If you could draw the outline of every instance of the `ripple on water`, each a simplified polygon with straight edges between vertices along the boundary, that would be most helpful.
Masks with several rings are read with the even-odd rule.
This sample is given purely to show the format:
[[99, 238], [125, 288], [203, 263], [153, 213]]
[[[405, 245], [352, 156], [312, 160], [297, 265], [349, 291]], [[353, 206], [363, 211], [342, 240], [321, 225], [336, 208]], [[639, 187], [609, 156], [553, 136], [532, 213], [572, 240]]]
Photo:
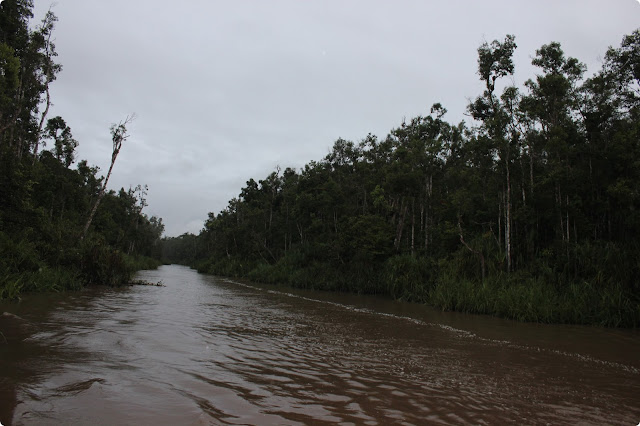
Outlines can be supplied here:
[[[11, 358], [0, 350], [0, 360], [22, 371], [8, 378], [15, 384], [14, 424], [156, 423], [161, 424], [285, 424], [333, 423], [352, 424], [426, 423], [465, 424], [541, 423], [634, 424], [640, 417], [637, 397], [640, 393], [640, 374], [633, 364], [607, 359], [588, 351], [571, 351], [561, 342], [546, 345], [478, 329], [475, 317], [455, 316], [455, 323], [438, 313], [401, 313], [402, 305], [370, 298], [280, 290], [205, 276], [183, 267], [166, 267], [142, 273], [139, 278], [162, 282], [166, 287], [136, 287], [93, 294], [65, 300], [31, 316], [37, 328]], [[640, 344], [628, 338], [626, 345], [640, 351]], [[597, 333], [604, 346], [612, 335]], [[524, 325], [516, 330], [532, 330]]]

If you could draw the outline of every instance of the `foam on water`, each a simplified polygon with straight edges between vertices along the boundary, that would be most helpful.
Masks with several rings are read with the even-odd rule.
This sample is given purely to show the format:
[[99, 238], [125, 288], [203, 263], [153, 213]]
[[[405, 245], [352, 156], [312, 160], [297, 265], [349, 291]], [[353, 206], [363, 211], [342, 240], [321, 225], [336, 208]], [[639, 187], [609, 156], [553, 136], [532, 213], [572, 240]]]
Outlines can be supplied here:
[[294, 298], [310, 302], [329, 305], [344, 309], [349, 311], [389, 318], [396, 320], [406, 321], [418, 325], [428, 327], [436, 327], [451, 333], [461, 338], [471, 339], [488, 344], [495, 345], [501, 345], [520, 350], [551, 353], [570, 358], [578, 359], [584, 362], [594, 363], [612, 368], [620, 369], [628, 373], [635, 374], [640, 374], [640, 369], [632, 366], [620, 363], [603, 360], [591, 356], [578, 353], [526, 345], [518, 344], [508, 340], [482, 337], [475, 333], [445, 324], [429, 322], [414, 318], [385, 312], [375, 311], [371, 309], [314, 298], [272, 289], [266, 289], [258, 286], [240, 282], [226, 278], [222, 281], [254, 290], [287, 297]]

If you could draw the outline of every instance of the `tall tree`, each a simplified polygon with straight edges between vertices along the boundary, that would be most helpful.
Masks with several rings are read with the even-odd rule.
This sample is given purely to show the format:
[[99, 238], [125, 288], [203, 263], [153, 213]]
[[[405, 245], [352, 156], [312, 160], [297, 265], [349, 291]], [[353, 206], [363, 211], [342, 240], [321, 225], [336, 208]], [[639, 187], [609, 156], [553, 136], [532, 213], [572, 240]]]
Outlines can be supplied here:
[[512, 195], [511, 166], [514, 147], [517, 136], [512, 124], [514, 118], [509, 107], [517, 93], [510, 88], [505, 89], [502, 100], [494, 94], [496, 82], [499, 78], [514, 74], [513, 53], [516, 48], [515, 37], [508, 34], [502, 43], [495, 39], [491, 44], [485, 43], [478, 48], [478, 74], [487, 87], [482, 96], [479, 97], [468, 107], [473, 118], [482, 122], [482, 130], [495, 146], [504, 170], [505, 187], [503, 199], [505, 216], [504, 225], [504, 240], [507, 272], [512, 270]]
[[40, 27], [35, 35], [39, 39], [39, 43], [42, 45], [41, 62], [41, 83], [44, 89], [45, 97], [43, 101], [45, 106], [44, 110], [41, 115], [37, 132], [35, 137], [34, 154], [34, 161], [37, 156], [44, 123], [51, 105], [50, 88], [50, 84], [56, 79], [56, 74], [60, 72], [62, 68], [60, 64], [55, 63], [53, 59], [57, 54], [52, 38], [55, 23], [58, 19], [53, 13], [50, 8], [44, 17]]
[[[50, 9], [34, 32], [28, 28], [28, 22], [32, 15], [33, 2], [28, 0], [5, 1], [0, 7], [0, 59], [5, 77], [0, 92], [4, 92], [0, 99], [0, 144], [7, 144], [18, 158], [32, 150], [37, 155], [41, 135], [50, 104], [49, 85], [55, 78], [62, 66], [53, 60], [57, 55], [52, 37], [57, 17]], [[44, 102], [44, 111], [39, 114], [39, 107]], [[17, 63], [17, 82], [15, 77]], [[15, 59], [11, 59], [11, 50]]]
[[578, 107], [578, 83], [586, 68], [576, 58], [566, 57], [559, 43], [553, 42], [538, 49], [531, 63], [542, 70], [542, 74], [538, 75], [535, 80], [528, 80], [525, 84], [531, 93], [523, 98], [521, 108], [534, 120], [535, 130], [529, 134], [530, 138], [537, 139], [541, 142], [538, 157], [547, 159], [542, 166], [544, 177], [539, 183], [540, 191], [536, 191], [539, 195], [548, 197], [552, 194], [554, 209], [544, 209], [555, 212], [556, 235], [564, 241], [568, 242], [576, 238], [572, 229], [576, 227], [576, 207], [579, 203], [575, 169], [573, 165], [577, 159], [583, 143], [576, 114]]
[[126, 126], [130, 124], [135, 119], [135, 115], [126, 116], [125, 120], [117, 124], [112, 125], [110, 129], [112, 140], [112, 152], [111, 161], [109, 169], [99, 193], [95, 201], [82, 233], [81, 240], [85, 239], [89, 229], [89, 228], [99, 205], [106, 192], [106, 188], [114, 166], [115, 162], [124, 142], [129, 137]]
[[54, 151], [56, 158], [60, 161], [67, 167], [71, 165], [75, 159], [75, 150], [79, 143], [73, 138], [70, 127], [66, 125], [66, 122], [59, 116], [58, 116], [48, 120], [45, 130], [45, 137], [53, 140], [54, 144]]

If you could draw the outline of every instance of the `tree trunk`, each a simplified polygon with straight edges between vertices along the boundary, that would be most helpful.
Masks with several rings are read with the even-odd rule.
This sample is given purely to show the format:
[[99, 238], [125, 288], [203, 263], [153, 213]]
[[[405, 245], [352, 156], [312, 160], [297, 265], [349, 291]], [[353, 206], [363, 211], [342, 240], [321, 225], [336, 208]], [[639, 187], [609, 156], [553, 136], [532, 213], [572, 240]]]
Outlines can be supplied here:
[[43, 126], [51, 104], [50, 99], [49, 82], [47, 78], [46, 87], [46, 105], [45, 109], [42, 114], [39, 124], [38, 130], [36, 134], [36, 139], [34, 149], [34, 154], [33, 163], [35, 164], [38, 154], [39, 146], [40, 138], [41, 140]]
[[569, 199], [567, 194], [566, 199], [566, 238], [568, 243], [570, 240], [570, 231], [569, 212]]
[[[420, 205], [420, 231], [419, 231], [421, 236], [426, 234], [425, 229], [425, 216], [424, 218], [425, 212], [424, 202], [425, 201], [421, 200]], [[426, 253], [426, 240], [424, 245], [425, 251]]]
[[529, 161], [530, 193], [533, 198], [534, 190], [534, 175], [533, 168], [534, 162], [533, 155], [534, 157], [532, 145], [530, 143], [529, 148]]
[[507, 263], [506, 268], [507, 273], [510, 273], [512, 269], [512, 231], [511, 227], [512, 223], [511, 216], [512, 216], [511, 207], [511, 186], [510, 163], [510, 148], [509, 141], [505, 141], [506, 145], [506, 152], [503, 158], [505, 161], [505, 171], [506, 185], [504, 202], [505, 204], [505, 254]]
[[504, 201], [504, 197], [503, 193], [499, 192], [498, 197], [499, 195], [499, 201], [498, 205], [499, 209], [498, 220], [498, 245], [500, 250], [501, 250], [502, 240], [502, 231], [503, 233], [502, 224], [502, 219], [503, 213], [502, 208]]
[[430, 229], [431, 215], [430, 217], [432, 195], [433, 191], [433, 175], [429, 175], [429, 179], [426, 183], [426, 187], [427, 203], [425, 211], [425, 252], [428, 252], [430, 239]]
[[401, 211], [399, 217], [398, 224], [396, 230], [396, 237], [394, 243], [396, 250], [399, 251], [401, 243], [405, 218], [408, 208], [408, 203], [405, 204], [403, 199], [400, 208], [401, 206]]
[[506, 203], [505, 210], [506, 208], [505, 233], [506, 258], [507, 262], [507, 273], [511, 272], [512, 267], [511, 250], [511, 193], [510, 176], [509, 159], [509, 155], [507, 155], [506, 178], [507, 189], [506, 190]]
[[461, 225], [461, 218], [462, 217], [458, 216], [458, 227], [460, 240], [463, 245], [471, 252], [475, 254], [479, 258], [481, 266], [481, 272], [482, 282], [485, 278], [485, 259], [482, 251], [479, 251], [472, 248], [465, 242]]
[[126, 117], [125, 121], [111, 127], [113, 147], [111, 162], [105, 181], [101, 189], [87, 221], [84, 227], [82, 236], [81, 237], [81, 242], [85, 238], [100, 203], [105, 194], [108, 181], [110, 177], [116, 160], [122, 146], [122, 143], [128, 138], [126, 126], [135, 119], [135, 114]]
[[304, 242], [303, 235], [303, 229], [301, 225], [297, 222], [296, 221], [296, 226], [298, 230], [300, 238], [300, 240], [301, 246]]
[[416, 199], [412, 200], [412, 218], [411, 237], [411, 255], [414, 256], [415, 252], [415, 200]]
[[560, 187], [558, 184], [557, 189], [556, 202], [558, 207], [559, 219], [560, 228], [560, 232], [562, 239], [563, 243], [565, 241], [565, 237], [566, 237], [564, 230], [564, 224], [562, 210], [562, 200]]
[[114, 165], [115, 159], [113, 159], [111, 164], [106, 177], [103, 185], [95, 202], [88, 219], [84, 227], [82, 236], [81, 241], [85, 239], [87, 234], [98, 207], [102, 199], [106, 193], [106, 189], [107, 185], [109, 179]]

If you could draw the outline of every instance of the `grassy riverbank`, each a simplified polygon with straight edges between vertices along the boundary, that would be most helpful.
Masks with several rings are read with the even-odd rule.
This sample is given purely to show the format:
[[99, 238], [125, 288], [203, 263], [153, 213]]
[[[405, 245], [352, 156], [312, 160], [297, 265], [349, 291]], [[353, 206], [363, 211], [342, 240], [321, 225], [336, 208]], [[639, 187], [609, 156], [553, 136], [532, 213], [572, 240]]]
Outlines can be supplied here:
[[19, 298], [20, 294], [28, 292], [57, 292], [78, 290], [87, 285], [95, 284], [116, 286], [127, 283], [136, 271], [143, 269], [155, 269], [162, 263], [158, 260], [140, 255], [131, 256], [96, 241], [85, 242], [78, 247], [69, 249], [61, 247], [57, 247], [55, 263], [41, 254], [38, 246], [33, 241], [23, 240], [16, 242], [7, 237], [4, 233], [0, 232], [0, 300], [7, 299], [11, 300]]
[[584, 280], [562, 285], [522, 273], [497, 275], [488, 277], [483, 281], [474, 281], [456, 274], [444, 261], [438, 264], [408, 256], [395, 256], [377, 267], [363, 264], [338, 266], [320, 262], [304, 265], [301, 256], [286, 256], [274, 265], [261, 262], [250, 262], [227, 258], [195, 264], [199, 272], [235, 277], [245, 277], [261, 283], [330, 291], [345, 291], [359, 293], [385, 295], [397, 300], [424, 303], [442, 310], [489, 315], [525, 322], [576, 324], [612, 327], [640, 327], [640, 300], [621, 286], [610, 282], [600, 283]]
[[621, 286], [600, 288], [588, 282], [574, 283], [567, 287], [561, 289], [535, 278], [530, 278], [522, 281], [491, 279], [479, 285], [466, 280], [458, 281], [440, 281], [429, 293], [427, 303], [445, 310], [492, 315], [505, 318], [528, 322], [580, 324], [613, 327], [638, 327], [640, 323], [640, 303], [623, 290]]

